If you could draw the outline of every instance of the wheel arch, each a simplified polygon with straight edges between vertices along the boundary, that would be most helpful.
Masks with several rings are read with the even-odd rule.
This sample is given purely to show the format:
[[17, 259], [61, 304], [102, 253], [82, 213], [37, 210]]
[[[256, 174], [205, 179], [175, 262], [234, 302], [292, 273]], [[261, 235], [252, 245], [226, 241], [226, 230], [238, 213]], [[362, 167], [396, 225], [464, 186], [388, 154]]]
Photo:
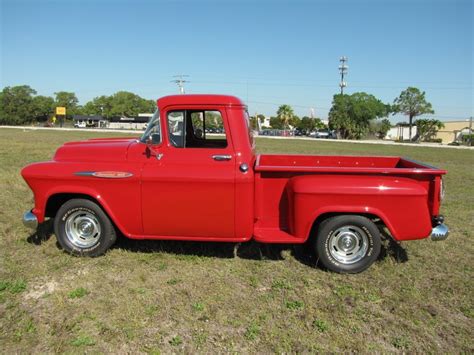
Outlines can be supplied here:
[[89, 200], [95, 203], [100, 206], [104, 209], [98, 200], [92, 196], [87, 194], [81, 193], [54, 193], [48, 197], [45, 207], [45, 217], [54, 218], [56, 215], [59, 209], [63, 204], [72, 199], [84, 199]]
[[113, 226], [118, 230], [125, 235], [127, 235], [126, 232], [120, 224], [116, 222], [116, 218], [104, 200], [100, 198], [100, 195], [96, 196], [83, 192], [56, 192], [48, 196], [45, 206], [45, 217], [54, 218], [56, 215], [59, 209], [63, 204], [72, 199], [84, 199], [93, 202], [99, 206], [109, 218]]
[[392, 239], [396, 240], [393, 228], [386, 218], [382, 213], [374, 211], [368, 212], [359, 211], [355, 210], [349, 210], [345, 211], [329, 211], [320, 213], [315, 216], [312, 223], [306, 236], [306, 240], [316, 237], [318, 229], [322, 222], [330, 218], [343, 215], [347, 215], [362, 216], [367, 218], [376, 224], [382, 225], [388, 229], [389, 235]]

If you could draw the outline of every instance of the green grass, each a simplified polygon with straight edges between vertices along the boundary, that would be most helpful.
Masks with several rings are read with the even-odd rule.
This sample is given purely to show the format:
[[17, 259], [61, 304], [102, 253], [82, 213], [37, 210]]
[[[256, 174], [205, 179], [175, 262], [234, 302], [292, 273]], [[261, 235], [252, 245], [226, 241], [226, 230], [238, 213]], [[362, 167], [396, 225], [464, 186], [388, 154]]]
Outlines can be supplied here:
[[21, 280], [7, 281], [0, 281], [0, 292], [7, 291], [11, 293], [19, 293], [23, 292], [26, 288], [26, 283], [24, 280], [20, 279]]
[[84, 288], [80, 287], [81, 288], [77, 288], [72, 291], [68, 293], [68, 297], [71, 299], [77, 298], [81, 298], [88, 294], [90, 292]]
[[356, 275], [340, 275], [326, 272], [314, 266], [314, 258], [301, 246], [263, 246], [253, 242], [240, 245], [234, 258], [234, 244], [119, 240], [116, 247], [103, 257], [93, 258], [72, 257], [60, 250], [47, 228], [40, 238], [21, 225], [21, 214], [33, 206], [33, 195], [18, 173], [22, 167], [31, 162], [50, 159], [59, 145], [70, 140], [104, 136], [106, 133], [38, 131], [0, 129], [0, 342], [3, 353], [83, 352], [108, 353], [239, 352], [243, 353], [373, 352], [474, 353], [474, 288], [473, 284], [474, 190], [474, 151], [417, 147], [338, 143], [318, 141], [256, 139], [258, 151], [268, 153], [380, 155], [407, 156], [449, 170], [446, 178], [447, 192], [442, 211], [452, 232], [446, 241], [435, 243], [427, 240], [402, 243], [408, 259], [401, 257], [403, 252], [390, 249], [366, 272]]
[[286, 301], [285, 304], [287, 309], [292, 310], [299, 310], [304, 308], [304, 304], [302, 301], [296, 300], [292, 300], [290, 301]]
[[71, 346], [72, 345], [76, 347], [86, 346], [90, 346], [95, 345], [95, 341], [91, 338], [87, 336], [79, 336], [71, 342]]
[[329, 329], [329, 325], [323, 320], [317, 319], [313, 321], [313, 327], [320, 332], [325, 332]]

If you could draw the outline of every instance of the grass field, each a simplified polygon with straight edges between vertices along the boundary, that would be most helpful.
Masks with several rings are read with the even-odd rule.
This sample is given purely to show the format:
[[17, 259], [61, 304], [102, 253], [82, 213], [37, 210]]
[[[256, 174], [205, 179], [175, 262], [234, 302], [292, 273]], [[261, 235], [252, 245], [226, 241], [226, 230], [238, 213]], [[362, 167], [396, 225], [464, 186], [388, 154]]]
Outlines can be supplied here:
[[107, 135], [84, 132], [29, 131], [0, 129], [0, 351], [4, 353], [83, 352], [129, 353], [210, 352], [315, 352], [320, 351], [472, 353], [474, 349], [473, 237], [474, 233], [474, 151], [462, 150], [305, 141], [257, 139], [258, 152], [324, 154], [399, 155], [408, 156], [448, 170], [446, 178], [447, 192], [442, 210], [452, 234], [446, 241], [437, 243], [427, 240], [403, 243], [401, 248], [388, 247], [376, 264], [364, 273], [356, 275], [337, 275], [314, 267], [314, 256], [303, 247], [271, 246], [248, 243], [236, 248], [235, 244], [130, 241], [121, 239], [115, 248], [104, 256], [92, 259], [73, 257], [59, 250], [53, 235], [42, 239], [34, 235], [21, 224], [21, 214], [33, 205], [32, 193], [20, 176], [20, 168], [31, 162], [50, 159], [57, 147], [66, 141]]

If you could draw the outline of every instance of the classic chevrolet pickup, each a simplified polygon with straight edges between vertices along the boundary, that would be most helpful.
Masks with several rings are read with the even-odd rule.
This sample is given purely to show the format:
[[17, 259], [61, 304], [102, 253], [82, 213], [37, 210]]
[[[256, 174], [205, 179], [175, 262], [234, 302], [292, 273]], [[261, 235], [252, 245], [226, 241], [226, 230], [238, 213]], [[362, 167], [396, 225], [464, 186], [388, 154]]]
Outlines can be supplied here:
[[67, 251], [75, 255], [96, 256], [104, 253], [113, 245], [119, 232], [126, 237], [136, 239], [161, 239], [236, 242], [244, 242], [252, 239], [264, 243], [307, 243], [313, 247], [322, 265], [332, 271], [347, 273], [362, 272], [378, 258], [381, 247], [381, 230], [385, 229], [396, 242], [430, 237], [434, 240], [446, 239], [448, 232], [439, 211], [444, 192], [442, 178], [445, 171], [401, 157], [277, 155], [256, 155], [246, 107], [237, 97], [218, 95], [180, 95], [161, 98], [157, 102], [157, 110], [140, 139], [120, 138], [96, 139], [67, 143], [60, 147], [51, 161], [31, 164], [22, 170], [22, 175], [34, 193], [35, 207], [23, 216], [25, 225], [35, 228], [47, 218], [54, 218], [54, 228], [59, 244]]

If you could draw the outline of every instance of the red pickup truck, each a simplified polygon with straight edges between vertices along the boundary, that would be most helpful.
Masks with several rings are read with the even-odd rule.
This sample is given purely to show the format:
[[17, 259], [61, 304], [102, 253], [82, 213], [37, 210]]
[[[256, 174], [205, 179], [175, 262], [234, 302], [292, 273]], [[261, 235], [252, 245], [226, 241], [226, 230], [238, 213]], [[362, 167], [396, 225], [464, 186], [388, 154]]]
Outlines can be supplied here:
[[304, 243], [309, 241], [324, 267], [337, 272], [355, 273], [365, 270], [377, 259], [381, 248], [381, 228], [386, 228], [395, 241], [415, 240], [430, 237], [435, 241], [447, 238], [448, 230], [439, 211], [444, 192], [442, 178], [446, 171], [404, 158], [387, 156], [256, 155], [246, 107], [237, 97], [218, 95], [180, 95], [163, 97], [157, 101], [157, 109], [141, 139], [119, 138], [94, 139], [67, 143], [60, 147], [51, 161], [31, 164], [22, 170], [22, 175], [34, 193], [35, 207], [23, 217], [25, 225], [35, 228], [47, 218], [54, 218], [55, 233], [62, 248], [75, 255], [96, 256], [105, 253], [114, 243], [118, 232], [131, 239], [160, 239], [235, 242], [254, 240], [264, 243]]

